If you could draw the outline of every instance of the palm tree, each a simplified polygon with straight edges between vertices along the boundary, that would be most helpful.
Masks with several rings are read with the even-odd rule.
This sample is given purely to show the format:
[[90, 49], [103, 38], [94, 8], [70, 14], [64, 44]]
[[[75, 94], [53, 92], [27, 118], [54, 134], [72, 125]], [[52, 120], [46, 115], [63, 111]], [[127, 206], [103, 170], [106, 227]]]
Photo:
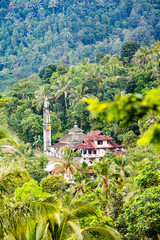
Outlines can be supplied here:
[[136, 181], [136, 177], [134, 176], [130, 176], [130, 177], [126, 179], [123, 189], [122, 193], [124, 201], [127, 203], [132, 201], [133, 202], [137, 193], [138, 189], [137, 183]]
[[67, 240], [71, 239], [71, 237], [78, 240], [89, 239], [88, 237], [92, 236], [92, 239], [94, 239], [93, 237], [95, 233], [99, 235], [100, 236], [106, 236], [109, 237], [105, 239], [120, 239], [120, 236], [117, 231], [111, 228], [104, 226], [98, 226], [88, 227], [84, 229], [81, 229], [80, 222], [80, 220], [85, 218], [86, 217], [92, 216], [97, 217], [97, 213], [90, 204], [83, 202], [79, 202], [75, 203], [74, 201], [71, 201], [69, 205], [67, 200], [67, 207], [64, 202], [64, 204], [62, 210], [56, 215], [52, 218], [48, 219], [49, 226], [48, 227], [50, 231], [52, 236], [52, 240]]
[[25, 240], [52, 240], [50, 232], [48, 228], [49, 224], [46, 220], [44, 221], [43, 219], [41, 220], [37, 223], [35, 222], [31, 222], [27, 227], [27, 231], [25, 231], [22, 235], [22, 239]]
[[0, 200], [1, 198], [0, 205], [0, 210], [5, 209], [4, 196], [12, 193], [13, 190], [16, 186], [18, 182], [23, 181], [29, 179], [29, 175], [27, 171], [18, 169], [13, 169], [11, 166], [11, 170], [9, 167], [8, 169], [2, 168], [0, 170]]
[[98, 239], [96, 238], [101, 239], [102, 236], [102, 239], [107, 240], [120, 240], [121, 238], [120, 234], [113, 228], [112, 228], [108, 226], [91, 226], [93, 227], [88, 227], [82, 230], [83, 239], [89, 239], [87, 240], [91, 239], [95, 240]]
[[76, 170], [81, 167], [80, 166], [78, 162], [73, 160], [72, 151], [71, 153], [71, 148], [69, 148], [65, 146], [63, 149], [64, 155], [63, 154], [63, 159], [60, 159], [58, 160], [60, 168], [59, 168], [55, 174], [62, 173], [62, 174], [66, 173], [67, 178], [71, 178], [72, 179], [73, 174], [78, 171]]
[[39, 89], [35, 91], [35, 99], [33, 103], [33, 105], [35, 105], [38, 112], [40, 112], [43, 107], [44, 101], [46, 98], [46, 97], [48, 98], [50, 97], [50, 93], [49, 84], [45, 84], [47, 85], [40, 86], [40, 88]]
[[111, 166], [115, 171], [115, 172], [119, 173], [122, 177], [123, 178], [129, 177], [133, 172], [133, 168], [132, 165], [131, 160], [130, 160], [124, 156], [117, 156], [111, 160], [113, 160], [113, 161], [111, 165]]
[[55, 85], [52, 86], [53, 92], [57, 100], [60, 96], [64, 95], [65, 104], [65, 108], [67, 112], [67, 99], [68, 93], [70, 88], [71, 80], [67, 79], [69, 78], [62, 77], [58, 79], [57, 80], [55, 84]]
[[150, 111], [146, 117], [141, 120], [140, 119], [138, 123], [140, 130], [141, 134], [145, 134], [143, 133], [148, 129], [159, 120], [159, 116], [156, 114]]
[[[11, 155], [10, 157], [16, 161], [17, 163], [21, 164], [22, 167], [27, 168], [27, 166], [29, 166], [31, 162], [31, 161], [33, 158], [33, 150], [31, 148], [30, 144], [28, 143], [21, 142], [21, 143], [14, 151]], [[23, 159], [23, 162], [20, 160]]]
[[110, 197], [111, 187], [113, 191], [114, 190], [122, 187], [121, 181], [121, 177], [120, 174], [114, 171], [110, 168], [110, 159], [107, 159], [103, 158], [101, 162], [96, 163], [96, 166], [95, 164], [94, 168], [96, 171], [97, 177], [95, 182], [97, 182], [97, 187], [101, 189], [102, 189], [103, 192], [106, 199], [110, 199]]
[[94, 217], [98, 217], [97, 213], [89, 203], [81, 202], [76, 203], [68, 197], [64, 197], [62, 201], [63, 204], [60, 212], [44, 221], [40, 220], [37, 225], [37, 223], [31, 223], [23, 237], [24, 240], [68, 240], [75, 239], [79, 240], [88, 239], [95, 239], [95, 233], [97, 237], [103, 236], [103, 239], [110, 240], [120, 240], [120, 234], [114, 229], [110, 227], [106, 226], [99, 226], [87, 227], [81, 230], [80, 220], [91, 216]]
[[44, 220], [58, 213], [60, 209], [60, 205], [59, 201], [52, 201], [51, 197], [49, 197], [44, 200], [40, 201], [39, 201], [20, 203], [7, 209], [7, 210], [0, 212], [0, 238], [3, 239], [6, 234], [9, 234], [13, 236], [17, 240], [26, 239], [22, 237], [24, 234], [30, 221], [39, 221], [37, 220], [42, 219]]
[[122, 62], [118, 60], [119, 59], [115, 56], [111, 57], [108, 64], [107, 65], [106, 69], [106, 73], [108, 77], [114, 77], [118, 74], [117, 73], [118, 68], [123, 66]]
[[140, 51], [142, 55], [141, 56], [141, 63], [145, 65], [146, 64], [148, 63], [148, 56], [150, 52], [149, 48], [146, 46], [142, 47], [138, 50]]
[[19, 140], [15, 133], [12, 132], [12, 130], [10, 130], [8, 126], [4, 125], [0, 125], [0, 146], [5, 145], [3, 144], [8, 144], [14, 146], [18, 146]]
[[108, 160], [107, 160], [103, 158], [101, 162], [96, 163], [96, 165], [94, 167], [96, 171], [98, 183], [98, 187], [100, 187], [103, 191], [105, 195], [106, 199], [109, 199], [109, 190], [110, 192], [109, 185], [109, 180], [108, 176], [109, 172], [109, 165]]
[[50, 0], [48, 7], [48, 8], [52, 8], [53, 10], [53, 16], [55, 13], [55, 8], [57, 8], [59, 3], [58, 2], [57, 0]]
[[[40, 217], [45, 217], [47, 218], [58, 212], [59, 210], [60, 203], [51, 197], [39, 202], [33, 202], [19, 203], [16, 205], [9, 204], [7, 201], [7, 197], [11, 195], [18, 183], [25, 181], [29, 179], [29, 173], [25, 170], [19, 169], [15, 169], [11, 165], [9, 169], [1, 168], [0, 173], [0, 239], [4, 239], [5, 235], [10, 235], [9, 239], [14, 239], [14, 237], [17, 239], [23, 239], [19, 238], [22, 229], [26, 227], [26, 224], [29, 219], [36, 219]], [[0, 126], [0, 144], [8, 143], [12, 144], [17, 145], [17, 137], [13, 136], [11, 131], [5, 126]]]
[[27, 171], [19, 169], [1, 169], [0, 178], [0, 200], [1, 198], [0, 205], [0, 239], [4, 239], [5, 235], [13, 236], [8, 239], [21, 239], [22, 239], [21, 236], [22, 230], [26, 229], [26, 228], [28, 221], [33, 220], [39, 219], [40, 217], [47, 218], [52, 216], [60, 210], [60, 204], [59, 200], [56, 199], [51, 196], [41, 201], [27, 202], [23, 203], [19, 203], [16, 205], [10, 205], [10, 207], [7, 201], [7, 207], [5, 202], [7, 196], [12, 194], [14, 189], [17, 185], [19, 183], [23, 181], [29, 180], [29, 176]]
[[86, 94], [86, 93], [88, 89], [88, 87], [84, 87], [84, 89], [82, 85], [79, 85], [74, 88], [76, 89], [71, 89], [69, 98], [71, 103], [71, 105], [75, 105], [75, 103], [76, 103], [83, 98], [88, 98], [88, 94]]
[[106, 76], [105, 73], [106, 68], [100, 65], [96, 66], [95, 66], [94, 70], [93, 74], [94, 72], [94, 76], [97, 80], [99, 84], [100, 86], [102, 82], [102, 79], [105, 79]]
[[[79, 197], [83, 195], [88, 189], [90, 189], [92, 182], [90, 176], [89, 177], [89, 178], [84, 177], [87, 175], [87, 174], [85, 175], [84, 176], [82, 172], [76, 172], [78, 173], [74, 174], [74, 184], [73, 182], [74, 189], [74, 193], [73, 193], [77, 198], [77, 196]], [[82, 170], [81, 168], [80, 170]], [[89, 172], [88, 174], [89, 175]]]

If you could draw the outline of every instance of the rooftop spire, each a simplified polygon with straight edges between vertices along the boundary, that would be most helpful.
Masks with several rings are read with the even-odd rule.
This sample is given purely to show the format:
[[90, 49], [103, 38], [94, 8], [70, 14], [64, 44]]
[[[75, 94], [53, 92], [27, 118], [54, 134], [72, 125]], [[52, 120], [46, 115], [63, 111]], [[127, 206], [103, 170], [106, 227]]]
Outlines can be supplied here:
[[76, 122], [75, 120], [74, 127], [74, 128], [78, 128], [77, 120]]

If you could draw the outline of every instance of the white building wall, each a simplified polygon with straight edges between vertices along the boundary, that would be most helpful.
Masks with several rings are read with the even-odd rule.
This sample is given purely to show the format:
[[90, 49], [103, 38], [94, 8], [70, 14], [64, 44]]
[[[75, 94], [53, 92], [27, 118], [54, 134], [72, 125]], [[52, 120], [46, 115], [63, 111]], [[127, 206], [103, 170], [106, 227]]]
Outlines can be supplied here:
[[108, 144], [107, 140], [103, 140], [103, 144], [99, 145], [98, 145], [98, 141], [94, 141], [94, 142], [97, 146], [105, 146], [105, 147], [110, 145]]
[[103, 157], [106, 151], [103, 149], [96, 149], [96, 155], [93, 151], [93, 150], [92, 148], [91, 153], [89, 153], [89, 150], [86, 150], [86, 154], [84, 154], [84, 150], [82, 150], [82, 153], [81, 153], [84, 159], [85, 158], [99, 158]]
[[103, 142], [103, 146], [108, 146], [107, 140], [106, 140], [104, 141]]

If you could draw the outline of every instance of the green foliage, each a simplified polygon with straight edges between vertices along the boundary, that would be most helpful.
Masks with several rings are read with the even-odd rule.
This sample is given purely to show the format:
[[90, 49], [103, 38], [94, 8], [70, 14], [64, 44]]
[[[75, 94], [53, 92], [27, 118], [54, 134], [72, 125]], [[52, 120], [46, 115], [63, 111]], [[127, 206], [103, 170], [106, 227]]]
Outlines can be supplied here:
[[[158, 42], [150, 48], [145, 47], [141, 47], [135, 54], [132, 60], [132, 64], [124, 65], [117, 54], [113, 56], [108, 55], [104, 56], [99, 63], [89, 63], [89, 59], [83, 59], [79, 65], [68, 67], [61, 63], [60, 64], [49, 80], [49, 84], [45, 84], [37, 75], [33, 75], [29, 78], [20, 80], [18, 83], [8, 88], [5, 94], [1, 95], [0, 100], [0, 117], [19, 134], [24, 141], [29, 142], [36, 148], [42, 149], [42, 123], [43, 105], [45, 97], [48, 97], [50, 104], [52, 128], [52, 140], [57, 143], [57, 138], [63, 135], [63, 132], [73, 127], [74, 122], [77, 121], [79, 126], [87, 133], [91, 130], [101, 130], [108, 135], [114, 138], [117, 143], [121, 144], [124, 134], [131, 129], [138, 137], [139, 133], [137, 121], [139, 116], [135, 117], [135, 121], [131, 122], [134, 116], [135, 108], [131, 107], [129, 115], [127, 110], [134, 101], [142, 101], [144, 93], [155, 86], [159, 85], [159, 55], [160, 43]], [[131, 93], [137, 91], [142, 95], [136, 95], [137, 100], [131, 95], [124, 96], [123, 104], [120, 103], [120, 108], [116, 118], [113, 122], [109, 123], [105, 120], [102, 122], [99, 121], [99, 116], [92, 116], [86, 109], [86, 103], [82, 102], [82, 98], [94, 98], [94, 101], [112, 101], [117, 94], [126, 92]], [[118, 128], [119, 122], [120, 111], [123, 106], [126, 109], [121, 112], [121, 116], [127, 114], [129, 126], [123, 130]], [[116, 99], [118, 105], [120, 99]]]
[[143, 171], [142, 169], [141, 173], [139, 177], [137, 177], [137, 184], [140, 189], [143, 190], [150, 187], [154, 186], [158, 186], [160, 183], [160, 161], [156, 162], [152, 162], [151, 161], [147, 162], [143, 167]]
[[9, 237], [9, 239], [22, 239], [23, 234], [26, 230], [27, 229], [27, 225], [32, 221], [30, 220], [37, 221], [41, 218], [45, 219], [53, 216], [60, 211], [60, 202], [56, 199], [51, 196], [41, 201], [26, 202], [24, 203], [19, 203], [15, 205], [0, 213], [0, 220], [1, 224], [0, 229], [0, 235], [1, 239], [7, 239], [4, 237]]
[[68, 70], [67, 69], [64, 63], [62, 61], [58, 67], [57, 65], [57, 72], [61, 75], [65, 74], [65, 72], [66, 74]]
[[128, 239], [138, 239], [142, 238], [147, 237], [154, 239], [158, 239], [156, 235], [160, 233], [159, 231], [160, 227], [159, 223], [160, 221], [160, 217], [159, 213], [160, 209], [159, 197], [160, 193], [160, 189], [159, 185], [154, 187], [148, 188], [141, 194], [135, 199], [135, 203], [129, 205], [125, 205], [124, 208], [124, 212], [122, 217], [122, 214], [119, 218], [119, 222], [123, 222], [123, 218], [125, 219], [125, 223], [127, 227], [127, 232], [124, 236]]
[[83, 219], [91, 217], [95, 218], [98, 216], [97, 213], [93, 207], [87, 203], [83, 201], [79, 202], [72, 201], [68, 202], [67, 200], [67, 206], [65, 203], [65, 198], [64, 200], [64, 204], [62, 209], [58, 216], [58, 218], [50, 219], [49, 222], [49, 227], [51, 232], [54, 237], [55, 240], [64, 239], [69, 239], [72, 235], [74, 238], [72, 239], [75, 239], [75, 237], [79, 239], [84, 239], [82, 238], [90, 239], [91, 235], [92, 237], [94, 232], [100, 239], [107, 236], [107, 239], [120, 239], [120, 236], [116, 230], [107, 226], [101, 225], [97, 226], [97, 225], [89, 227], [86, 227], [81, 230], [80, 224], [81, 218], [83, 221]]
[[[106, 117], [108, 121], [112, 121], [114, 120], [118, 121], [122, 120], [121, 124], [119, 125], [122, 127], [129, 125], [134, 119], [137, 120], [141, 119], [146, 116], [151, 111], [156, 114], [159, 115], [160, 95], [160, 89], [158, 88], [147, 92], [147, 93], [144, 98], [143, 95], [137, 94], [133, 94], [122, 96], [124, 97], [117, 96], [115, 102], [110, 102], [102, 103], [97, 101], [99, 100], [86, 100], [88, 99], [84, 100], [90, 104], [89, 108], [87, 109], [97, 112], [95, 113], [100, 113], [102, 119]], [[153, 143], [157, 149], [159, 146], [159, 120], [147, 130], [143, 137], [138, 140], [138, 143], [144, 145], [149, 143]]]
[[15, 191], [14, 194], [16, 203], [17, 202], [34, 201], [41, 199], [43, 199], [50, 195], [45, 192], [43, 192], [42, 187], [39, 186], [37, 181], [36, 181], [32, 179], [28, 182], [24, 183], [22, 187], [18, 187]]
[[46, 98], [46, 97], [48, 98], [50, 97], [50, 93], [49, 84], [45, 84], [45, 85], [40, 86], [39, 89], [34, 92], [35, 96], [35, 100], [34, 98], [33, 102], [36, 107], [36, 110], [39, 112], [43, 109], [44, 101]]
[[129, 62], [130, 62], [133, 56], [136, 52], [138, 50], [139, 44], [135, 41], [129, 40], [131, 41], [128, 41], [122, 44], [122, 48], [120, 54], [121, 58], [123, 61], [126, 60]]
[[120, 193], [113, 192], [111, 195], [111, 198], [112, 200], [109, 206], [110, 212], [110, 217], [115, 221], [117, 221], [117, 219], [122, 212], [123, 214], [123, 203], [124, 205], [123, 195]]
[[54, 135], [62, 130], [61, 121], [57, 116], [58, 115], [54, 112], [50, 112], [50, 119], [52, 127], [52, 134], [54, 134]]
[[11, 195], [14, 190], [17, 186], [19, 184], [29, 179], [29, 176], [27, 171], [19, 169], [5, 169], [1, 167], [0, 182], [0, 200], [1, 198], [0, 207], [0, 211], [5, 209], [5, 195]]
[[102, 52], [98, 52], [96, 55], [96, 58], [95, 60], [98, 64], [104, 56], [104, 54]]
[[46, 165], [48, 162], [48, 161], [47, 157], [43, 156], [38, 157], [38, 156], [35, 157], [31, 159], [33, 160], [28, 161], [26, 165], [27, 171], [31, 174], [29, 175], [37, 181], [40, 182], [42, 178], [46, 177], [47, 176], [47, 172], [44, 169]]
[[[150, 47], [140, 47], [129, 63], [122, 62], [119, 55], [107, 55], [102, 58], [99, 63], [95, 63], [95, 55], [90, 63], [88, 59], [83, 59], [79, 65], [68, 67], [61, 63], [47, 80], [49, 84], [42, 84], [46, 81], [35, 75], [23, 80], [9, 88], [0, 97], [0, 119], [5, 122], [7, 127], [3, 128], [1, 134], [2, 144], [14, 144], [9, 139], [14, 136], [7, 129], [9, 125], [17, 132], [20, 137], [31, 143], [17, 143], [10, 153], [1, 151], [0, 166], [23, 166], [34, 180], [25, 184], [16, 191], [20, 191], [17, 200], [43, 198], [44, 193], [37, 183], [45, 182], [46, 191], [56, 195], [47, 197], [47, 204], [41, 201], [32, 205], [24, 202], [13, 207], [14, 198], [12, 196], [15, 188], [20, 184], [22, 179], [12, 175], [8, 179], [8, 185], [3, 182], [2, 188], [3, 209], [7, 210], [0, 215], [0, 224], [4, 224], [3, 217], [6, 221], [4, 231], [9, 231], [8, 239], [12, 235], [17, 239], [31, 239], [38, 238], [46, 240], [54, 239], [56, 231], [58, 240], [60, 235], [65, 239], [71, 239], [84, 238], [89, 240], [98, 239], [120, 239], [119, 233], [109, 227], [116, 226], [123, 236], [124, 240], [133, 239], [137, 240], [149, 237], [156, 240], [159, 232], [159, 154], [154, 152], [154, 146], [146, 144], [145, 146], [135, 145], [135, 141], [139, 137], [139, 133], [144, 134], [144, 143], [153, 143], [159, 147], [159, 88], [153, 89], [154, 86], [159, 86], [160, 80], [160, 66], [159, 59], [160, 41]], [[65, 183], [62, 176], [48, 176], [44, 169], [49, 160], [37, 150], [42, 148], [42, 116], [43, 101], [47, 95], [50, 103], [52, 130], [52, 137], [55, 141], [62, 136], [68, 133], [68, 129], [72, 128], [76, 119], [86, 134], [91, 130], [101, 130], [120, 144], [123, 143], [128, 147], [126, 156], [116, 156], [112, 153], [106, 153], [104, 158], [98, 163], [94, 161], [94, 166], [87, 167], [86, 163], [81, 164], [73, 160], [74, 153], [70, 153], [72, 149], [64, 148], [64, 159], [59, 159], [57, 174], [62, 174], [66, 173], [69, 178], [74, 172], [74, 182]], [[57, 17], [60, 2], [51, 1], [46, 4], [53, 18]], [[92, 104], [89, 109], [94, 109], [96, 114], [92, 114], [86, 109], [86, 103], [82, 101], [83, 97]], [[61, 198], [63, 206], [57, 208], [52, 204], [57, 201], [56, 197]], [[123, 14], [131, 10], [132, 5], [128, 2]], [[118, 49], [121, 41], [114, 40], [113, 45]], [[90, 1], [84, 3], [76, 2], [78, 4], [89, 6]], [[56, 25], [61, 30], [65, 21], [61, 21], [61, 25]], [[90, 54], [90, 48], [86, 47], [85, 54]], [[64, 4], [64, 15], [60, 15], [63, 19], [67, 8]], [[136, 12], [132, 20], [139, 19]], [[43, 72], [49, 74], [47, 65]], [[94, 15], [99, 23], [106, 15], [101, 19]], [[86, 205], [78, 210], [85, 200]], [[93, 41], [93, 37], [84, 41]], [[30, 224], [27, 223], [28, 215], [30, 219]], [[93, 22], [86, 19], [89, 25]], [[106, 52], [101, 49], [95, 52]], [[31, 217], [39, 215], [38, 219]], [[79, 47], [79, 52], [84, 50]], [[83, 37], [82, 31], [79, 37]], [[119, 125], [126, 128], [118, 128]], [[20, 219], [18, 213], [22, 213]], [[98, 121], [101, 116], [102, 122]], [[39, 214], [42, 209], [43, 215]], [[136, 36], [140, 37], [138, 31]], [[73, 57], [71, 52], [69, 58]], [[136, 21], [132, 21], [133, 26]], [[36, 149], [31, 149], [30, 145]], [[64, 198], [68, 192], [68, 197]], [[72, 202], [70, 198], [75, 198]], [[2, 228], [2, 237], [4, 233]], [[103, 11], [105, 7], [100, 10]]]
[[[55, 63], [57, 67], [60, 61], [68, 65], [77, 65], [83, 58], [89, 58], [92, 63], [95, 59], [96, 55], [100, 52], [104, 54], [117, 54], [121, 51], [121, 46], [131, 40], [132, 42], [136, 41], [142, 46], [146, 45], [149, 46], [159, 39], [160, 24], [159, 13], [159, 6], [157, 1], [152, 2], [142, 1], [110, 1], [105, 0], [101, 1], [96, 1], [90, 0], [85, 2], [68, 0], [66, 1], [52, 1], [48, 0], [44, 2], [39, 0], [36, 2], [29, 1], [27, 6], [24, 1], [18, 2], [15, 0], [2, 0], [0, 4], [0, 24], [1, 28], [0, 33], [0, 55], [2, 59], [0, 66], [0, 74], [1, 82], [0, 89], [4, 90], [7, 85], [12, 84], [34, 73], [38, 73], [41, 68], [40, 75], [46, 83], [49, 83], [51, 74], [55, 71]], [[57, 70], [61, 75], [67, 72], [66, 68], [61, 65]]]
[[42, 126], [43, 122], [41, 117], [35, 114], [31, 113], [29, 115], [26, 113], [28, 113], [26, 109], [25, 113], [29, 116], [25, 119], [23, 119], [21, 123], [22, 127], [22, 131], [24, 140], [28, 142], [33, 142], [34, 136], [38, 136], [38, 135], [42, 136]]
[[74, 152], [73, 152], [70, 154], [74, 157], [82, 157], [81, 153], [78, 151]]
[[38, 137], [38, 135], [42, 136], [42, 117], [37, 115], [38, 114], [34, 114], [32, 110], [25, 105], [21, 105], [23, 106], [18, 106], [16, 112], [12, 114], [10, 120], [10, 124], [16, 132], [17, 131], [22, 132], [22, 136], [24, 141], [29, 142], [33, 142], [35, 136]]
[[9, 144], [15, 146], [17, 146], [19, 141], [18, 137], [16, 135], [13, 131], [9, 129], [7, 125], [0, 125], [0, 146], [1, 146], [5, 144]]
[[9, 156], [7, 151], [3, 153], [3, 157], [0, 162], [0, 166], [4, 166], [8, 167], [13, 164], [15, 166], [19, 167], [19, 165], [26, 169], [29, 173], [32, 178], [39, 182], [40, 182], [43, 177], [47, 176], [47, 172], [44, 169], [47, 163], [48, 163], [48, 159], [44, 156], [38, 156], [34, 155], [34, 152], [31, 148], [29, 143], [27, 144], [21, 143], [17, 149], [12, 149], [12, 153], [9, 154]]
[[49, 81], [54, 71], [55, 72], [56, 72], [56, 68], [58, 67], [54, 66], [56, 65], [50, 64], [49, 65], [44, 67], [44, 68], [40, 70], [39, 75], [40, 78], [43, 79], [44, 83], [49, 83]]
[[50, 193], [51, 194], [52, 194], [59, 191], [63, 189], [65, 185], [64, 177], [61, 175], [50, 175], [46, 177], [41, 180], [40, 185], [45, 191]]
[[132, 148], [136, 146], [137, 137], [135, 133], [131, 130], [130, 131], [123, 135], [123, 143], [126, 148], [131, 147]]

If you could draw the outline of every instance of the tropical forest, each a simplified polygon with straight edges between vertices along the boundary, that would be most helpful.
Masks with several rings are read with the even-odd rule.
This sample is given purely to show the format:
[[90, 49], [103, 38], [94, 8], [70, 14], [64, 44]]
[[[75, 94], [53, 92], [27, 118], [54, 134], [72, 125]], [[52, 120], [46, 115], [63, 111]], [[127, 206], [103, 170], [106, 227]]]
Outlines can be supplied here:
[[[160, 5], [158, 0], [82, 0], [12, 0], [1, 0], [0, 5], [0, 155], [0, 239], [7, 240], [160, 240], [160, 40]], [[116, 155], [114, 151], [108, 151], [99, 159], [93, 159], [92, 164], [88, 164], [80, 150], [73, 151], [73, 147], [63, 146], [61, 159], [50, 155], [44, 150], [45, 141], [44, 128], [44, 112], [46, 100], [49, 104], [49, 119], [51, 127], [51, 141], [52, 147], [67, 135], [76, 123], [86, 136], [90, 132], [100, 132], [113, 140], [113, 145], [121, 147]], [[50, 172], [46, 170], [50, 163], [55, 165], [54, 171]], [[72, 179], [66, 178], [65, 175], [72, 176]]]

